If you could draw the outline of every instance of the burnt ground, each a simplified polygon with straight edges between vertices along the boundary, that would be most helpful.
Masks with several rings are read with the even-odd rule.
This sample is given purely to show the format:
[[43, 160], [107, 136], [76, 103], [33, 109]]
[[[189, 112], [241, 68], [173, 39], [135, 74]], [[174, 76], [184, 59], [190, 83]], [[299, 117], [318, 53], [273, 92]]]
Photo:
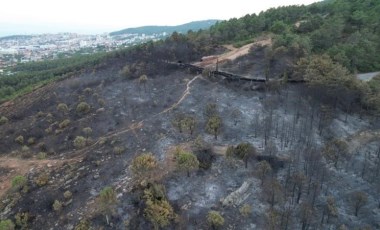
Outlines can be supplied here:
[[[168, 229], [206, 229], [207, 225], [205, 217], [210, 210], [218, 210], [225, 219], [224, 229], [268, 229], [268, 212], [271, 207], [256, 171], [258, 161], [251, 158], [246, 169], [241, 159], [227, 159], [224, 152], [227, 146], [247, 142], [255, 146], [259, 153], [265, 156], [272, 145], [272, 155], [284, 162], [273, 174], [284, 187], [287, 170], [297, 171], [305, 166], [306, 156], [310, 149], [320, 150], [331, 137], [341, 138], [348, 142], [352, 156], [336, 169], [322, 158], [321, 163], [327, 175], [319, 190], [310, 224], [315, 229], [335, 228], [343, 224], [351, 228], [370, 226], [375, 229], [379, 227], [380, 212], [376, 201], [378, 194], [371, 169], [375, 167], [377, 150], [380, 144], [378, 130], [374, 130], [373, 119], [353, 114], [346, 115], [336, 108], [331, 119], [319, 130], [319, 102], [304, 96], [303, 85], [289, 85], [275, 92], [252, 91], [250, 83], [229, 83], [222, 80], [208, 79], [178, 69], [167, 75], [150, 76], [146, 88], [135, 80], [123, 79], [119, 73], [121, 66], [111, 66], [95, 72], [85, 72], [78, 76], [51, 84], [0, 108], [0, 114], [9, 117], [9, 123], [0, 127], [0, 156], [35, 161], [39, 152], [47, 152], [46, 159], [61, 163], [54, 165], [44, 162], [45, 167], [37, 168], [33, 164], [25, 171], [29, 188], [27, 192], [16, 192], [11, 189], [2, 198], [0, 217], [13, 219], [17, 213], [29, 212], [30, 216], [28, 223], [28, 229], [73, 229], [81, 219], [88, 219], [94, 228], [124, 229], [127, 222], [131, 229], [148, 229], [152, 228], [139, 211], [139, 200], [133, 188], [132, 174], [128, 168], [133, 157], [144, 152], [152, 152], [160, 162], [160, 172], [157, 176], [166, 187], [167, 198], [174, 208], [179, 217]], [[198, 136], [214, 148], [211, 168], [194, 171], [190, 178], [174, 169], [170, 152], [176, 145], [190, 145]], [[104, 217], [96, 211], [96, 199], [101, 189], [110, 185], [117, 190], [118, 203], [111, 220], [112, 225], [107, 225]], [[219, 113], [223, 120], [222, 130], [217, 139], [205, 132], [206, 118], [202, 112], [209, 103], [217, 104]], [[198, 119], [195, 134], [181, 133], [172, 125], [172, 120], [180, 113], [189, 114]], [[365, 191], [368, 195], [368, 202], [361, 210], [358, 217], [354, 216], [349, 200], [350, 193], [357, 190]], [[328, 223], [320, 223], [324, 203], [327, 196], [335, 197], [339, 214]], [[284, 206], [292, 204], [294, 208], [289, 225], [289, 229], [301, 229], [299, 205], [294, 205], [294, 200], [286, 197], [274, 207], [280, 209]], [[251, 184], [239, 204], [224, 207], [220, 202], [244, 183]], [[84, 136], [82, 129], [89, 126], [93, 131], [88, 138], [87, 146], [77, 150], [72, 143], [76, 136]], [[86, 101], [91, 107], [89, 113], [83, 115], [75, 111], [79, 101]], [[245, 218], [238, 212], [243, 203], [252, 206], [252, 212]], [[255, 74], [262, 74], [263, 63], [249, 69], [246, 59], [241, 59], [247, 67], [242, 72], [256, 70]], [[54, 200], [60, 200], [65, 204], [60, 212], [55, 212], [52, 207]], [[56, 108], [59, 103], [66, 103], [70, 110], [66, 113], [60, 113]], [[309, 201], [310, 197], [304, 187], [300, 203]], [[59, 123], [68, 118], [71, 123], [66, 127], [60, 128]], [[20, 135], [24, 136], [24, 144], [17, 144], [14, 139]], [[46, 183], [42, 185], [36, 182], [43, 175], [47, 175]], [[63, 197], [64, 191], [71, 191], [73, 195], [69, 200]], [[230, 63], [223, 67], [231, 72], [237, 68]], [[240, 111], [239, 116], [234, 117], [234, 111]], [[33, 143], [28, 143], [28, 138], [34, 138]], [[1, 168], [2, 172], [11, 173], [6, 169]], [[314, 122], [309, 122], [312, 113]], [[99, 99], [104, 100], [105, 104], [99, 103]], [[363, 173], [363, 167], [369, 169]]]

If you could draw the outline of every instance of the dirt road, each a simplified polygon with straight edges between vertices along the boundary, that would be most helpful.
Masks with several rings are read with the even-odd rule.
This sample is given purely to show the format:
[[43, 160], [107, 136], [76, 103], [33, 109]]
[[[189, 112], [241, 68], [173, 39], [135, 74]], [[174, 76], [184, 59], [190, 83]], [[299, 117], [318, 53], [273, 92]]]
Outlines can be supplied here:
[[236, 48], [231, 45], [225, 45], [224, 47], [230, 51], [227, 52], [219, 55], [215, 55], [202, 58], [201, 62], [192, 63], [195, 65], [200, 67], [215, 68], [217, 62], [220, 64], [227, 61], [231, 61], [236, 59], [237, 58], [248, 54], [251, 47], [254, 46], [263, 46], [270, 45], [272, 42], [271, 38], [266, 38], [243, 46], [239, 48]]

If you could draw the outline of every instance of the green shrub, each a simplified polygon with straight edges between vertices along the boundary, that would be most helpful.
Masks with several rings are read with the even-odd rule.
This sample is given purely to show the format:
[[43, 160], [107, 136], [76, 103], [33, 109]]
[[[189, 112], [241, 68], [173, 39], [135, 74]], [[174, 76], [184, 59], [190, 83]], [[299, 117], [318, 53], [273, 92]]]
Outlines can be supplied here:
[[75, 147], [78, 148], [82, 148], [86, 146], [86, 138], [85, 138], [82, 136], [77, 136], [74, 140], [73, 142]]
[[90, 110], [90, 105], [87, 103], [85, 102], [81, 102], [77, 105], [76, 110], [79, 113], [85, 114], [89, 112]]
[[191, 170], [195, 170], [199, 168], [199, 162], [197, 158], [193, 153], [184, 151], [181, 151], [178, 156], [176, 160], [177, 160], [177, 168], [182, 171], [184, 171], [186, 172], [188, 177], [190, 177], [190, 172]]
[[102, 145], [106, 144], [107, 140], [108, 139], [104, 137], [100, 137], [98, 140], [98, 144], [101, 145]]
[[28, 142], [27, 140], [28, 145], [34, 145], [35, 143], [35, 138], [33, 137], [28, 138]]
[[84, 219], [82, 219], [74, 229], [75, 230], [89, 230], [90, 228], [90, 224], [88, 220]]
[[45, 129], [46, 134], [51, 134], [53, 131], [52, 127], [49, 127]]
[[91, 135], [92, 131], [93, 130], [89, 127], [86, 127], [82, 129], [82, 131], [88, 139], [89, 135]]
[[44, 116], [46, 114], [44, 112], [40, 111], [35, 115], [39, 118], [40, 118]]
[[134, 158], [130, 167], [130, 168], [134, 174], [135, 175], [139, 177], [149, 177], [149, 175], [157, 166], [157, 161], [155, 157], [154, 157], [152, 153], [144, 153]]
[[63, 120], [59, 125], [59, 128], [62, 129], [63, 129], [69, 126], [71, 122], [69, 119], [67, 119]]
[[100, 191], [98, 202], [99, 207], [101, 212], [105, 215], [107, 222], [107, 224], [109, 224], [109, 220], [108, 215], [114, 212], [115, 206], [117, 203], [117, 197], [116, 193], [112, 187], [107, 186]]
[[49, 180], [49, 174], [47, 173], [42, 173], [36, 178], [35, 178], [34, 182], [39, 186], [41, 187], [47, 184]]
[[37, 155], [37, 159], [42, 160], [46, 159], [47, 155], [47, 153], [45, 152], [39, 152]]
[[248, 204], [244, 204], [239, 210], [240, 214], [244, 217], [248, 217], [252, 212], [252, 207]]
[[69, 199], [72, 198], [72, 193], [69, 191], [65, 191], [64, 194], [63, 193], [65, 199]]
[[105, 104], [106, 103], [105, 100], [100, 98], [100, 99], [97, 100], [98, 104], [103, 107]]
[[28, 146], [24, 145], [21, 147], [21, 151], [24, 152], [28, 152], [30, 149]]
[[219, 212], [215, 211], [210, 211], [207, 216], [207, 220], [208, 224], [214, 228], [216, 228], [220, 227], [224, 225], [224, 219], [220, 214]]
[[68, 106], [64, 103], [59, 103], [57, 106], [57, 110], [62, 113], [65, 114], [69, 111], [69, 110]]
[[84, 89], [83, 92], [85, 94], [89, 95], [94, 91], [90, 88], [88, 87]]
[[0, 230], [13, 230], [15, 229], [15, 225], [14, 224], [11, 220], [7, 219], [5, 220], [1, 220], [0, 223]]
[[59, 200], [55, 200], [52, 206], [54, 211], [59, 212], [62, 210], [62, 204]]
[[147, 189], [144, 190], [143, 198], [146, 206], [144, 210], [144, 215], [153, 225], [155, 229], [163, 228], [169, 225], [171, 221], [175, 219], [176, 215], [170, 203], [166, 200], [165, 189], [164, 185], [156, 184], [149, 184]]
[[113, 152], [118, 155], [122, 154], [125, 150], [125, 148], [120, 146], [121, 147], [117, 146], [113, 148]]
[[21, 145], [24, 143], [24, 137], [21, 135], [15, 138], [15, 142], [16, 142]]
[[18, 175], [19, 176], [15, 176], [12, 180], [12, 187], [18, 189], [19, 189], [25, 186], [27, 182], [27, 180], [24, 176]]
[[21, 213], [17, 213], [15, 217], [16, 226], [17, 226], [22, 229], [29, 229], [28, 224], [30, 218], [30, 214], [27, 212], [23, 212]]
[[46, 116], [46, 118], [49, 123], [53, 122], [53, 118], [54, 118], [52, 114], [50, 113], [49, 112]]
[[8, 121], [9, 121], [7, 117], [3, 116], [1, 116], [0, 119], [0, 125], [2, 125], [8, 123]]

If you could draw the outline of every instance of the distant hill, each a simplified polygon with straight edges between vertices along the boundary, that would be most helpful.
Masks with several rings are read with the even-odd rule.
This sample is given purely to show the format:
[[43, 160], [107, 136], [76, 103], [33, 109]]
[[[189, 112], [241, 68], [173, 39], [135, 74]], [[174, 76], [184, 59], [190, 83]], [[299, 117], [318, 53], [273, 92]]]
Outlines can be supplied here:
[[166, 32], [170, 34], [174, 32], [185, 33], [190, 30], [197, 31], [200, 29], [207, 29], [220, 20], [211, 19], [213, 20], [208, 20], [196, 21], [180, 25], [174, 26], [145, 26], [133, 28], [129, 28], [118, 31], [112, 32], [109, 34], [112, 36], [120, 35], [125, 34], [144, 34], [148, 35], [161, 33]]
[[30, 35], [10, 35], [12, 36], [8, 36], [0, 37], [0, 40], [9, 40], [14, 39], [12, 40], [17, 39], [27, 39], [33, 37]]

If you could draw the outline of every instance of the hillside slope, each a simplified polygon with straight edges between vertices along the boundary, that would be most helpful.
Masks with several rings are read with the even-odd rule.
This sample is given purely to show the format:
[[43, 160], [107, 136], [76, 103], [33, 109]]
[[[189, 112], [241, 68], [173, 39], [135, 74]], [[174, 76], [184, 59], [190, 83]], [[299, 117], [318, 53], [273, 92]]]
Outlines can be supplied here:
[[[309, 32], [297, 32], [297, 27], [286, 27], [298, 21], [305, 11], [320, 15], [326, 5], [343, 4], [350, 7], [334, 7], [336, 14], [351, 15], [345, 11], [360, 1], [335, 0], [309, 6], [285, 7], [246, 17], [264, 21], [270, 26], [272, 17], [284, 20], [285, 27], [281, 26], [260, 32], [254, 31], [244, 40], [237, 27], [226, 28], [243, 19], [219, 23], [209, 30], [184, 34], [175, 33], [163, 41], [151, 42], [117, 52], [16, 66], [14, 75], [0, 77], [0, 98], [9, 98], [17, 92], [19, 96], [0, 104], [0, 229], [74, 229], [286, 229], [379, 229], [380, 209], [380, 99], [380, 77], [362, 83], [341, 63], [325, 49], [309, 48]], [[219, 69], [227, 72], [258, 77], [266, 80], [258, 82], [225, 77], [214, 72], [217, 62]], [[282, 16], [294, 11], [294, 21], [287, 22]], [[235, 37], [241, 48], [234, 48], [224, 42], [235, 42]], [[208, 69], [193, 68], [186, 63], [195, 63]], [[38, 86], [24, 95], [22, 89]], [[377, 61], [374, 57], [369, 63], [376, 65]], [[352, 36], [347, 29], [343, 35]], [[299, 78], [303, 81], [289, 81]]]

